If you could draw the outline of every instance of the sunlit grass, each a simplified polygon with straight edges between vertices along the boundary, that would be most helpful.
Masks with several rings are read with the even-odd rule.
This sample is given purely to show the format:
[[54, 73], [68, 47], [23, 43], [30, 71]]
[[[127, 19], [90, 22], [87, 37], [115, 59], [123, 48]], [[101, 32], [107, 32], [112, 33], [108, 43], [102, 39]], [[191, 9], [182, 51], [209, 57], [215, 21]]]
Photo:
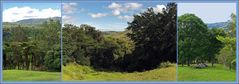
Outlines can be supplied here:
[[206, 68], [202, 69], [198, 69], [191, 67], [186, 67], [188, 66], [182, 67], [181, 64], [178, 68], [178, 80], [181, 81], [235, 81], [236, 79], [236, 71], [234, 70], [229, 70], [229, 69], [224, 67], [224, 66], [219, 64], [215, 64], [215, 66], [213, 67], [210, 66]]
[[148, 71], [142, 72], [135, 72], [131, 73], [123, 72], [110, 72], [96, 71], [90, 67], [86, 66], [83, 66], [76, 64], [71, 63], [66, 66], [63, 66], [63, 80], [66, 81], [176, 81], [176, 66], [177, 65], [173, 64], [168, 67], [164, 68], [160, 68]]
[[61, 76], [60, 74], [62, 73], [58, 72], [49, 72], [39, 71], [35, 71], [19, 70], [3, 70], [3, 81], [57, 81], [61, 80]]

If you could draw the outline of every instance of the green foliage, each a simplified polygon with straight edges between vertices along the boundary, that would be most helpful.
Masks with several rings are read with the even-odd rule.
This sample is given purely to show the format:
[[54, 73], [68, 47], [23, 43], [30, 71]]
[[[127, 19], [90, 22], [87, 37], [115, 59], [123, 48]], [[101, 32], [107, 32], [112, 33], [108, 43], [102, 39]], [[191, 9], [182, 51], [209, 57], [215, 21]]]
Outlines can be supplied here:
[[103, 36], [102, 32], [95, 30], [95, 28], [91, 26], [87, 25], [84, 24], [79, 27], [69, 24], [65, 24], [63, 30], [63, 62], [64, 66], [67, 63], [71, 62], [75, 62], [82, 65], [92, 66], [96, 68], [112, 68], [114, 63], [116, 59], [123, 57], [124, 55], [132, 52], [133, 46], [132, 48], [133, 43], [127, 39], [125, 35], [123, 35], [120, 37], [113, 37], [113, 35]]
[[188, 66], [192, 61], [193, 60], [200, 59], [200, 60], [204, 58], [203, 56], [205, 56], [207, 51], [204, 50], [208, 50], [206, 46], [207, 46], [207, 42], [209, 42], [208, 38], [207, 40], [208, 35], [208, 31], [207, 27], [200, 18], [199, 18], [193, 14], [185, 14], [181, 16], [180, 16], [178, 20], [178, 25], [179, 29], [178, 36], [179, 42], [178, 40], [179, 48], [179, 59], [180, 63], [185, 63], [187, 62]]
[[218, 55], [220, 51], [224, 46], [222, 42], [219, 40], [217, 38], [218, 35], [223, 36], [225, 36], [226, 35], [224, 30], [222, 29], [217, 29], [213, 28], [215, 29], [210, 29], [209, 32], [209, 36], [208, 37], [209, 41], [207, 45], [208, 51], [206, 52], [208, 52], [207, 57], [206, 61], [207, 60], [212, 63], [212, 67], [213, 65], [217, 60], [216, 59], [216, 55]]
[[44, 64], [48, 69], [50, 71], [59, 71], [60, 73], [61, 69], [61, 59], [60, 55], [61, 57], [60, 52], [60, 46], [59, 45], [55, 47], [54, 45], [54, 48], [48, 51], [47, 51], [46, 55], [44, 59], [45, 61], [44, 60]]
[[[79, 64], [86, 65], [91, 65], [90, 61], [90, 57], [95, 51], [99, 44], [97, 42], [93, 37], [98, 39], [102, 37], [95, 37], [99, 35], [95, 35], [89, 36], [90, 32], [91, 32], [95, 34], [98, 32], [93, 29], [95, 28], [87, 25], [82, 25], [80, 28], [70, 24], [65, 24], [63, 30], [63, 56], [65, 59], [63, 60], [63, 64], [65, 64], [69, 62], [75, 62]], [[95, 44], [97, 45], [92, 45]]]
[[224, 44], [224, 47], [220, 50], [220, 54], [217, 57], [217, 58], [219, 62], [219, 63], [223, 63], [225, 65], [223, 66], [228, 66], [230, 69], [236, 66], [235, 64], [232, 64], [233, 60], [237, 59], [236, 58], [236, 26], [235, 21], [236, 23], [235, 19], [236, 20], [235, 14], [232, 14], [231, 17], [231, 19], [229, 24], [226, 30], [227, 31], [225, 36], [218, 35], [217, 38], [220, 41]]
[[178, 24], [179, 29], [178, 36], [178, 45], [179, 59], [178, 57], [179, 63], [181, 63], [183, 65], [187, 63], [187, 64], [189, 67], [191, 63], [198, 63], [211, 62], [213, 67], [213, 65], [216, 61], [216, 56], [220, 51], [222, 47], [223, 49], [223, 43], [219, 40], [217, 38], [218, 35], [223, 36], [225, 36], [226, 35], [224, 30], [219, 28], [217, 30], [216, 28], [212, 29], [208, 29], [205, 23], [199, 18], [193, 14], [185, 14], [181, 16], [180, 16], [178, 20], [179, 26]]
[[157, 67], [161, 62], [166, 61], [176, 62], [176, 20], [177, 16], [176, 14], [177, 10], [176, 5], [175, 3], [171, 3], [167, 4], [166, 9], [159, 13], [153, 11], [153, 8], [150, 8], [146, 11], [138, 15], [134, 15], [134, 19], [133, 21], [128, 23], [129, 26], [127, 28], [130, 32], [127, 34], [130, 39], [135, 43], [135, 49], [133, 52], [131, 57], [128, 57], [124, 58], [124, 62], [126, 62], [121, 64], [122, 66], [130, 71], [139, 70], [137, 71], [142, 71], [152, 69]]
[[[19, 24], [18, 26], [14, 26], [3, 24], [4, 25], [3, 34], [4, 43], [3, 48], [4, 55], [3, 59], [4, 63], [4, 69], [8, 69], [31, 70], [45, 70], [56, 71], [60, 71], [60, 33], [61, 25], [60, 21], [49, 19], [49, 20], [40, 25], [28, 25], [24, 24], [24, 25]], [[54, 47], [58, 45], [58, 49]]]

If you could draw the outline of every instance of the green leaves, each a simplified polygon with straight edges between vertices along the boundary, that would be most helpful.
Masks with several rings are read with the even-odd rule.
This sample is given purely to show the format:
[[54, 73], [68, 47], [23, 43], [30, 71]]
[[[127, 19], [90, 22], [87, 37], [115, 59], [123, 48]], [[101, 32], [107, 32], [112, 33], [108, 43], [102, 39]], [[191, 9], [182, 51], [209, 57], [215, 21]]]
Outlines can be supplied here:
[[199, 62], [203, 62], [208, 61], [214, 63], [215, 58], [216, 54], [218, 54], [220, 50], [223, 46], [223, 44], [217, 39], [217, 35], [225, 35], [225, 34], [224, 30], [220, 29], [208, 29], [205, 23], [198, 17], [193, 14], [185, 14], [181, 16], [180, 16], [178, 20], [178, 28], [179, 26], [178, 39], [179, 59], [179, 63], [187, 63], [188, 65], [188, 66], [194, 61]]
[[217, 58], [219, 61], [219, 62], [224, 64], [224, 66], [229, 66], [230, 70], [232, 68], [236, 69], [235, 68], [236, 65], [233, 62], [234, 59], [235, 61], [236, 57], [236, 26], [235, 21], [236, 23], [235, 19], [236, 20], [235, 14], [232, 14], [231, 17], [231, 19], [228, 26], [227, 25], [226, 31], [227, 31], [225, 36], [218, 35], [217, 38], [219, 41], [223, 43], [224, 47], [220, 50], [220, 54], [217, 57]]
[[176, 18], [177, 8], [175, 3], [168, 3], [166, 9], [161, 12], [162, 13], [157, 13], [153, 11], [153, 8], [149, 8], [148, 10], [141, 13], [137, 15], [134, 15], [134, 19], [133, 21], [128, 23], [127, 31], [131, 31], [126, 35], [135, 43], [135, 48], [131, 55], [133, 56], [129, 57], [125, 57], [123, 63], [122, 62], [122, 67], [127, 67], [126, 69], [130, 71], [138, 70], [139, 71], [152, 69], [157, 67], [161, 62], [166, 61], [176, 62]]
[[60, 46], [53, 46], [53, 48], [51, 50], [47, 51], [46, 55], [44, 59], [44, 64], [48, 69], [46, 70], [51, 71], [61, 71], [61, 64], [60, 60], [61, 62], [60, 51]]
[[178, 26], [179, 30], [178, 35], [178, 42], [179, 48], [178, 48], [180, 53], [179, 54], [179, 59], [180, 63], [188, 63], [188, 66], [192, 61], [192, 60], [205, 58], [202, 56], [205, 56], [207, 51], [205, 50], [208, 50], [206, 46], [207, 46], [208, 42], [210, 42], [208, 38], [208, 34], [209, 34], [207, 27], [202, 21], [202, 20], [193, 14], [185, 14], [181, 16], [180, 16], [178, 20]]

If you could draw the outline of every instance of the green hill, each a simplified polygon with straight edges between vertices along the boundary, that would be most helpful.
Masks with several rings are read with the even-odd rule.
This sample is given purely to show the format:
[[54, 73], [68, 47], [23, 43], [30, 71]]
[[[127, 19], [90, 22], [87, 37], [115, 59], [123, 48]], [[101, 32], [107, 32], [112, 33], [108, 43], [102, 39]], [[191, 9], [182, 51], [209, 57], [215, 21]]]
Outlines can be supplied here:
[[32, 27], [39, 26], [44, 22], [49, 20], [50, 19], [57, 20], [61, 21], [61, 18], [59, 17], [52, 17], [54, 18], [49, 18], [39, 19], [41, 18], [37, 19], [26, 19], [15, 22], [3, 22], [3, 28], [11, 27], [15, 27], [20, 25], [26, 27]]

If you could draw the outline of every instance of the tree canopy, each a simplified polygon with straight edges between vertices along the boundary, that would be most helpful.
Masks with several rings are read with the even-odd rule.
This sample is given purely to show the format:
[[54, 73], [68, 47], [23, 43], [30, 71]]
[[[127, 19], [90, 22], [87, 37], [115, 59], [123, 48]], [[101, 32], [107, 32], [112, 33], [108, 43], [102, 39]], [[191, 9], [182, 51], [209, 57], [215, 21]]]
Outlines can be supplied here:
[[4, 26], [3, 31], [3, 37], [4, 41], [3, 48], [3, 69], [17, 69], [34, 70], [55, 71], [61, 71], [60, 52], [60, 33], [61, 25], [60, 21], [50, 19], [42, 24], [31, 26], [18, 24], [18, 26]]

